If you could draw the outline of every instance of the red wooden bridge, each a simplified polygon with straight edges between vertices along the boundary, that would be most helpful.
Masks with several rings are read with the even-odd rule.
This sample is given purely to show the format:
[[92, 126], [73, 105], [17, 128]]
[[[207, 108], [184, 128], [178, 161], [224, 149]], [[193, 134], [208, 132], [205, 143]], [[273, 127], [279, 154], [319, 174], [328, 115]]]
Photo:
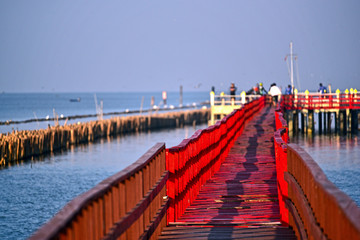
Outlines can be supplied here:
[[240, 238], [265, 239], [296, 239], [294, 232], [287, 227], [281, 225], [277, 191], [276, 171], [273, 139], [275, 118], [273, 110], [266, 108], [261, 111], [245, 126], [243, 132], [237, 139], [222, 163], [219, 170], [202, 186], [199, 193], [181, 215], [167, 226], [159, 239], [202, 239], [206, 238], [215, 239], [236, 239]]
[[350, 198], [339, 190], [329, 181], [311, 157], [296, 145], [288, 144], [288, 128], [280, 110], [276, 110], [265, 106], [265, 98], [262, 97], [234, 111], [213, 126], [197, 131], [191, 138], [183, 140], [178, 146], [168, 149], [161, 143], [157, 144], [132, 165], [100, 183], [92, 189], [69, 202], [60, 212], [33, 235], [30, 239], [248, 239], [360, 239], [360, 210]]

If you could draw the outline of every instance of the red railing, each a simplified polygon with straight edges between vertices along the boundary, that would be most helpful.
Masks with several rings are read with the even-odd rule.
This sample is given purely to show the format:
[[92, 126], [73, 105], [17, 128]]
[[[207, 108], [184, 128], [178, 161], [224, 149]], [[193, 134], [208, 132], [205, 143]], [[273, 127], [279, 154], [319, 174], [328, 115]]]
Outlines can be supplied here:
[[199, 192], [201, 186], [217, 171], [227, 155], [235, 140], [242, 132], [245, 123], [251, 119], [255, 113], [264, 107], [265, 103], [265, 98], [263, 97], [247, 104], [243, 108], [235, 110], [213, 126], [203, 130], [198, 130], [191, 138], [183, 140], [179, 145], [167, 150], [167, 169], [171, 172], [167, 186], [168, 196], [171, 200], [170, 206], [168, 210], [168, 222], [176, 222], [184, 212], [187, 207], [193, 202]]
[[197, 131], [191, 138], [183, 140], [178, 146], [165, 150], [165, 144], [159, 142], [137, 161], [125, 169], [103, 181], [87, 192], [72, 200], [58, 213], [32, 236], [30, 240], [49, 239], [149, 239], [158, 236], [165, 225], [177, 220], [196, 196], [202, 184], [217, 171], [236, 138], [241, 134], [245, 123], [251, 119], [257, 111], [264, 107], [266, 98], [262, 97], [236, 110], [214, 125], [206, 129]]
[[278, 110], [276, 113], [277, 130], [274, 135], [279, 193], [279, 198], [281, 219], [285, 225], [290, 225], [294, 230], [299, 239], [360, 239], [360, 209], [353, 200], [341, 191], [332, 183], [327, 178], [315, 161], [302, 149], [297, 144], [286, 144], [287, 134], [287, 127], [286, 123], [282, 117], [282, 113]]
[[349, 93], [333, 94], [327, 93], [329, 94], [309, 93], [310, 94], [300, 93], [302, 94], [288, 95], [282, 95], [282, 99], [281, 104], [282, 109], [291, 110], [299, 110], [306, 109], [310, 110], [321, 109], [360, 109], [360, 93]]
[[278, 108], [275, 112], [275, 120], [276, 130], [274, 134], [274, 144], [275, 152], [276, 166], [277, 176], [278, 192], [279, 204], [281, 216], [281, 220], [284, 225], [288, 225], [289, 222], [288, 211], [285, 206], [285, 201], [288, 197], [288, 183], [284, 180], [283, 175], [284, 172], [287, 172], [287, 160], [286, 162], [287, 154], [288, 132], [287, 124], [280, 110]]

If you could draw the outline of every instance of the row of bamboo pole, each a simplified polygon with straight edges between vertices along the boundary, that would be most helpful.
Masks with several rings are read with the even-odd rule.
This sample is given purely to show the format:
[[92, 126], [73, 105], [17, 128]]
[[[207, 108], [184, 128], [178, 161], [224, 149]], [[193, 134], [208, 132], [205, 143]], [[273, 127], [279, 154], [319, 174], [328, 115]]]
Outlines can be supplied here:
[[61, 126], [50, 127], [46, 129], [36, 130], [13, 131], [12, 133], [4, 134], [0, 134], [0, 165], [6, 165], [10, 163], [15, 163], [19, 160], [54, 152], [61, 149], [68, 149], [72, 145], [84, 144], [95, 141], [97, 139], [109, 136], [114, 136], [129, 133], [145, 131], [163, 128], [170, 128], [181, 127], [185, 125], [203, 123], [207, 123], [209, 116], [209, 110], [203, 109], [199, 110], [193, 110], [177, 112], [171, 112], [152, 115], [142, 115], [119, 117], [115, 117], [108, 119], [93, 121]]

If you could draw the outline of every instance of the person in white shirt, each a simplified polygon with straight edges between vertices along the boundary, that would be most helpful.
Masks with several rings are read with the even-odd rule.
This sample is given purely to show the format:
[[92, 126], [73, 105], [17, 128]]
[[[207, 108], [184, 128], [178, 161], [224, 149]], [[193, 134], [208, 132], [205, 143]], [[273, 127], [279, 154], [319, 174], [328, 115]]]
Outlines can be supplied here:
[[272, 97], [274, 106], [276, 106], [281, 97], [281, 91], [279, 87], [275, 85], [277, 84], [275, 83], [271, 84], [268, 94], [269, 93]]

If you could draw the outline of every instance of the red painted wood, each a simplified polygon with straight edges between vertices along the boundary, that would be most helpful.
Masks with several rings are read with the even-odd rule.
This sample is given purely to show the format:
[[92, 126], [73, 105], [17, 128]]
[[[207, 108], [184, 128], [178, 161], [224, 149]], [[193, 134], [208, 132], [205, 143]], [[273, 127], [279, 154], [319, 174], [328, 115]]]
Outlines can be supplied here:
[[277, 188], [273, 136], [275, 124], [274, 110], [266, 107], [249, 122], [250, 114], [245, 117], [248, 122], [240, 137], [236, 138], [234, 146], [230, 150], [217, 172], [202, 186], [199, 194], [193, 202], [177, 220], [177, 224], [209, 224], [213, 223], [230, 224], [236, 224], [249, 226], [280, 225], [280, 217]]
[[360, 93], [352, 93], [348, 94], [344, 93], [340, 94], [311, 94], [307, 95], [303, 93], [295, 96], [293, 95], [283, 95], [282, 97], [281, 106], [287, 110], [292, 109], [292, 110], [297, 109], [297, 110], [308, 109], [312, 110], [317, 109], [360, 109]]

